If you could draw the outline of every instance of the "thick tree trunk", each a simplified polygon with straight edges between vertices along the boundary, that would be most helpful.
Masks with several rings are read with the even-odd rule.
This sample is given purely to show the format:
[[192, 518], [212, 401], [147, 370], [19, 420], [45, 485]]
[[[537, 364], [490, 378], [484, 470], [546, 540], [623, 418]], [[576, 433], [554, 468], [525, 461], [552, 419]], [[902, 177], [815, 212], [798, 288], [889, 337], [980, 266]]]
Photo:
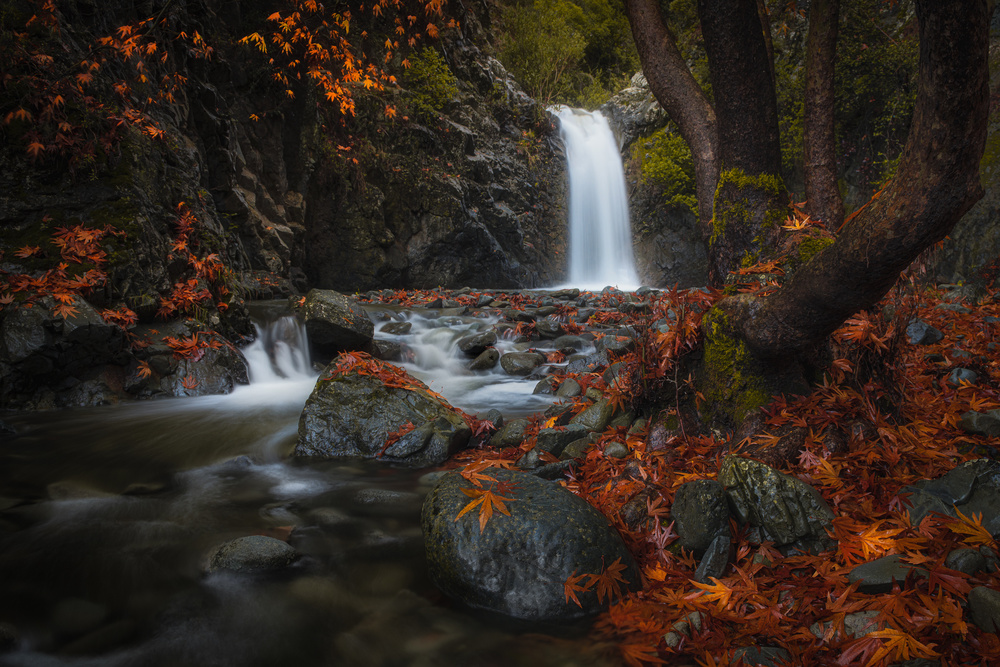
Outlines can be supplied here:
[[680, 133], [692, 151], [695, 175], [699, 222], [707, 240], [719, 170], [717, 151], [717, 135], [715, 114], [709, 102], [688, 68], [676, 45], [676, 40], [661, 16], [657, 0], [625, 0], [625, 6], [645, 75], [654, 95], [673, 121], [677, 123]]
[[[723, 299], [706, 316], [704, 382], [711, 382], [711, 377], [730, 378], [724, 398], [729, 406], [717, 406], [711, 418], [731, 426], [781, 388], [792, 363], [825, 339], [851, 315], [878, 302], [887, 293], [904, 269], [925, 249], [943, 238], [960, 218], [982, 195], [978, 166], [984, 151], [989, 106], [988, 75], [988, 20], [986, 0], [916, 0], [920, 37], [920, 57], [917, 100], [911, 128], [896, 176], [884, 190], [846, 224], [835, 241], [797, 271], [776, 293], [762, 299], [745, 295]], [[728, 367], [711, 369], [711, 359], [723, 359]]]
[[812, 0], [809, 10], [809, 29], [807, 42], [804, 126], [804, 175], [808, 214], [814, 219], [820, 220], [833, 230], [839, 228], [844, 218], [844, 205], [838, 188], [834, 123], [834, 73], [839, 15], [839, 0]]
[[772, 79], [772, 85], [776, 85], [776, 74], [774, 64], [774, 51], [770, 16], [766, 5], [765, 0], [756, 0], [760, 20], [764, 38], [770, 74]]
[[719, 138], [720, 179], [715, 195], [713, 225], [709, 249], [709, 274], [712, 285], [723, 285], [730, 272], [765, 259], [775, 248], [782, 222], [787, 215], [787, 195], [780, 174], [781, 163], [776, 96], [764, 34], [756, 0], [698, 0], [698, 11], [711, 73]]

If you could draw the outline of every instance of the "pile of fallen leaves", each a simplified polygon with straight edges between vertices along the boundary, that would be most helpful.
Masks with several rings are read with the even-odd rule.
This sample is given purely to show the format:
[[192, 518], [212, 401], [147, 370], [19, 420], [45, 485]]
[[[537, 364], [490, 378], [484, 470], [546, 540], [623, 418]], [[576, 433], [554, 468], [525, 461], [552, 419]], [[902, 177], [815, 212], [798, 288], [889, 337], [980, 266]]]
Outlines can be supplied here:
[[[1000, 408], [997, 367], [992, 346], [996, 324], [985, 321], [1000, 314], [1000, 306], [991, 300], [971, 306], [969, 313], [938, 309], [940, 293], [926, 292], [913, 297], [916, 315], [945, 333], [945, 339], [933, 346], [902, 345], [897, 359], [903, 391], [871, 381], [852, 387], [850, 359], [837, 359], [828, 383], [804, 397], [776, 399], [764, 412], [765, 427], [775, 433], [789, 425], [805, 430], [805, 439], [796, 455], [778, 468], [816, 487], [834, 510], [835, 551], [812, 555], [781, 556], [770, 544], [750, 544], [740, 526], [734, 525], [735, 559], [724, 578], [705, 585], [692, 581], [697, 561], [690, 554], [669, 549], [675, 537], [666, 518], [678, 485], [690, 480], [716, 478], [722, 456], [744, 445], [766, 446], [767, 442], [736, 443], [708, 436], [681, 437], [672, 447], [653, 451], [642, 435], [625, 440], [632, 455], [622, 460], [604, 457], [598, 445], [583, 461], [569, 487], [601, 510], [621, 533], [644, 569], [644, 589], [615, 603], [594, 627], [599, 637], [619, 641], [625, 661], [632, 665], [695, 662], [702, 665], [733, 665], [736, 647], [775, 646], [789, 650], [792, 665], [886, 665], [914, 658], [939, 659], [943, 665], [998, 664], [1000, 640], [968, 623], [962, 605], [972, 586], [1000, 587], [1000, 575], [986, 572], [972, 577], [943, 567], [948, 552], [960, 547], [998, 546], [977, 517], [948, 518], [932, 515], [912, 526], [897, 492], [915, 481], [939, 477], [963, 461], [977, 458], [990, 449], [988, 439], [968, 434], [958, 427], [963, 412]], [[901, 554], [904, 561], [926, 569], [928, 577], [914, 577], [885, 594], [862, 594], [846, 577], [854, 566], [889, 554]], [[853, 318], [834, 338], [846, 344], [856, 341], [885, 345], [894, 332], [879, 327], [865, 314]], [[693, 612], [703, 613], [703, 625], [669, 649], [663, 636]], [[852, 422], [867, 424], [833, 452], [822, 438], [828, 428]], [[621, 510], [640, 494], [646, 494], [650, 522], [630, 527]], [[859, 638], [844, 632], [845, 614], [874, 611], [868, 620], [877, 630]], [[975, 359], [981, 376], [976, 385], [952, 386], [947, 380], [950, 369], [967, 364]], [[887, 397], [897, 401], [892, 412], [880, 407]]]

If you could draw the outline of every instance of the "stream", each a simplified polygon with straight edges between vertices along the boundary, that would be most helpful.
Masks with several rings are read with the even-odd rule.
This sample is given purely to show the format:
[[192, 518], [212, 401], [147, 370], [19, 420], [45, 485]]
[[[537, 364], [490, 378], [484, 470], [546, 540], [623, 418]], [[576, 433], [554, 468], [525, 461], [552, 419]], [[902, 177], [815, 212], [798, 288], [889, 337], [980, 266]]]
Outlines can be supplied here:
[[[0, 634], [13, 634], [16, 648], [0, 657], [3, 666], [358, 665], [608, 665], [587, 639], [539, 634], [447, 606], [426, 577], [419, 518], [426, 473], [365, 461], [304, 461], [288, 458], [296, 442], [298, 417], [318, 375], [309, 361], [303, 328], [287, 316], [259, 327], [257, 341], [245, 349], [252, 382], [226, 395], [129, 403], [107, 407], [4, 416], [17, 433], [4, 439], [0, 454]], [[531, 394], [537, 380], [513, 379], [499, 371], [467, 372], [455, 342], [491, 322], [471, 317], [430, 317], [427, 312], [380, 308], [369, 310], [378, 331], [391, 321], [412, 324], [404, 335], [375, 334], [403, 345], [405, 367], [457, 405], [473, 413], [498, 408], [509, 418], [544, 409], [553, 399]], [[286, 539], [302, 556], [291, 568], [269, 576], [205, 571], [212, 548], [230, 539], [254, 533]], [[514, 342], [499, 341], [501, 350], [513, 349]]]

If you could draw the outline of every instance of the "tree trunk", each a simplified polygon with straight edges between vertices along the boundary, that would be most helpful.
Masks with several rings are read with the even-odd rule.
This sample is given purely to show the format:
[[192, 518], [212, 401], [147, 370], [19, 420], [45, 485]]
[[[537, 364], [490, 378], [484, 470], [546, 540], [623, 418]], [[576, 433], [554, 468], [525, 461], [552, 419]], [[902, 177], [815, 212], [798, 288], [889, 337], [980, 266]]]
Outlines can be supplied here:
[[761, 23], [771, 78], [772, 78], [772, 85], [776, 85], [776, 74], [774, 64], [774, 51], [770, 15], [766, 5], [765, 0], [756, 0], [759, 18]]
[[698, 11], [711, 73], [719, 138], [720, 177], [716, 191], [709, 249], [709, 278], [713, 285], [723, 285], [730, 272], [763, 260], [773, 251], [780, 233], [781, 222], [787, 217], [787, 193], [780, 175], [781, 162], [776, 97], [769, 59], [756, 0], [698, 0]]
[[804, 179], [808, 214], [814, 219], [824, 222], [829, 229], [837, 230], [844, 220], [844, 205], [838, 188], [834, 123], [834, 73], [839, 14], [839, 0], [812, 0], [809, 10], [809, 29], [807, 42], [804, 125]]
[[715, 114], [707, 98], [689, 70], [676, 45], [676, 40], [661, 16], [657, 0], [625, 0], [626, 11], [646, 78], [655, 97], [678, 127], [681, 135], [691, 149], [694, 164], [699, 223], [707, 240], [712, 214], [712, 205], [718, 177], [717, 135]]
[[851, 315], [878, 302], [889, 291], [903, 270], [925, 249], [944, 238], [961, 216], [982, 196], [978, 167], [984, 150], [989, 106], [988, 75], [988, 20], [986, 0], [916, 0], [920, 39], [920, 54], [917, 100], [911, 128], [896, 176], [884, 190], [847, 222], [834, 243], [815, 255], [776, 292], [764, 299], [745, 295], [723, 299], [706, 315], [705, 364], [726, 354], [730, 368], [706, 369], [703, 377], [733, 378], [727, 386], [729, 406], [717, 406], [713, 417], [732, 426], [783, 385], [791, 362], [825, 339]]

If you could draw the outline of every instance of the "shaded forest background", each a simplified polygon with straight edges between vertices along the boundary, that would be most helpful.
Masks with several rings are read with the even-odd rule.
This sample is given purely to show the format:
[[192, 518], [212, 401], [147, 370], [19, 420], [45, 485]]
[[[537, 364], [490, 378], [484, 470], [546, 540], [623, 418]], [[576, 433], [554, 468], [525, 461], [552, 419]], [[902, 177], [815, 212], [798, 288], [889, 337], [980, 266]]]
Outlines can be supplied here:
[[[842, 189], [849, 212], [867, 201], [893, 175], [909, 126], [915, 102], [918, 42], [912, 2], [858, 1], [844, 4], [841, 17], [836, 76], [836, 117]], [[503, 28], [498, 41], [498, 57], [534, 97], [547, 104], [555, 103], [594, 109], [606, 103], [641, 67], [621, 0], [538, 1], [505, 3], [500, 13]], [[785, 183], [800, 199], [805, 196], [802, 175], [804, 92], [808, 2], [765, 2], [771, 25]], [[694, 208], [694, 183], [690, 152], [671, 123], [639, 141], [635, 153], [643, 179], [662, 185], [671, 204]], [[694, 0], [674, 0], [660, 4], [685, 58], [702, 88], [711, 100], [711, 83]]]

